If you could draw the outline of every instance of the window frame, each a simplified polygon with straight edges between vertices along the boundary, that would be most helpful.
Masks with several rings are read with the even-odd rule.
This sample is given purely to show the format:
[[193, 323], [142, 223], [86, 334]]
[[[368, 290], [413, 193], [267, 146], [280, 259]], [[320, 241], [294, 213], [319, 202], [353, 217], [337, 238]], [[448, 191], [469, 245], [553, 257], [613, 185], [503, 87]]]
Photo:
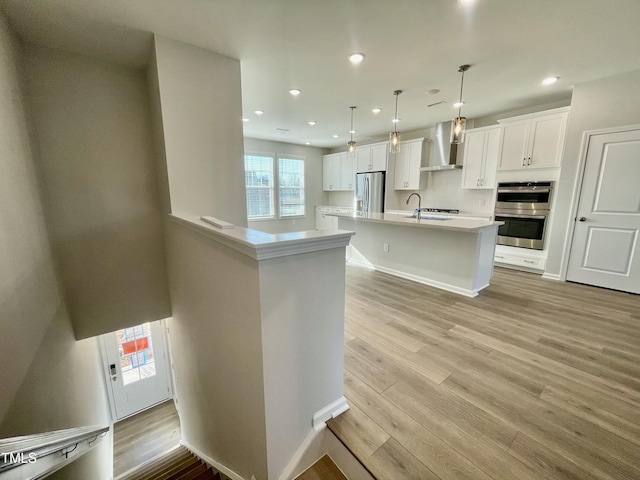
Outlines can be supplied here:
[[[277, 157], [275, 153], [269, 152], [246, 151], [243, 156], [243, 166], [245, 173], [245, 199], [247, 195], [248, 188], [269, 190], [272, 192], [271, 199], [271, 214], [267, 216], [259, 216], [249, 217], [249, 206], [248, 201], [246, 207], [247, 221], [260, 221], [277, 220], [278, 216], [276, 200], [278, 194], [277, 189], [278, 178], [275, 169], [276, 164], [275, 161]], [[271, 161], [271, 169], [272, 183], [270, 187], [251, 186], [247, 186], [246, 181], [246, 157], [258, 157], [269, 158]]]
[[[245, 196], [246, 198], [247, 188], [251, 188], [246, 185], [246, 156], [261, 157], [269, 157], [271, 160], [273, 179], [273, 184], [272, 188], [273, 194], [272, 200], [273, 204], [273, 215], [260, 217], [249, 217], [248, 213], [249, 205], [246, 206], [247, 222], [281, 220], [306, 218], [307, 207], [306, 188], [306, 156], [289, 154], [249, 150], [244, 152], [243, 159], [243, 165], [245, 169]], [[280, 185], [280, 159], [289, 160], [297, 160], [302, 162], [303, 168], [302, 176], [303, 182], [301, 189], [303, 193], [302, 199], [304, 203], [303, 212], [302, 214], [282, 216], [281, 212]]]
[[[277, 193], [278, 219], [291, 219], [306, 218], [306, 160], [305, 156], [284, 154], [277, 154], [276, 171], [277, 169], [277, 180], [276, 184], [277, 188]], [[280, 160], [294, 160], [302, 162], [302, 186], [298, 187], [302, 192], [303, 212], [302, 214], [288, 215], [282, 215], [280, 190]]]

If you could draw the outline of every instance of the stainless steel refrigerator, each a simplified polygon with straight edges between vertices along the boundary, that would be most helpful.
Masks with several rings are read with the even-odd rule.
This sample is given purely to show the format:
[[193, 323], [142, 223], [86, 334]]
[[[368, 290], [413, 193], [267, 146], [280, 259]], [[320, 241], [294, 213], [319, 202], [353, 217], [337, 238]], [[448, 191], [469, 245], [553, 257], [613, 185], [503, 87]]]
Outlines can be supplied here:
[[382, 213], [384, 209], [385, 172], [376, 172], [360, 173], [356, 174], [356, 191], [355, 195], [356, 203], [356, 210], [369, 213]]

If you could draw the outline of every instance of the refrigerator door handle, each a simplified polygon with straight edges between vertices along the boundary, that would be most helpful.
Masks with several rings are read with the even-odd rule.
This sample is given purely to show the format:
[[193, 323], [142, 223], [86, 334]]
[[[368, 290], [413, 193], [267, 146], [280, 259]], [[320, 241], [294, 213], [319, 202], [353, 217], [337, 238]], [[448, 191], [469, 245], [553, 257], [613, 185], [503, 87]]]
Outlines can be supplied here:
[[364, 210], [368, 212], [369, 210], [369, 178], [367, 175], [364, 180]]

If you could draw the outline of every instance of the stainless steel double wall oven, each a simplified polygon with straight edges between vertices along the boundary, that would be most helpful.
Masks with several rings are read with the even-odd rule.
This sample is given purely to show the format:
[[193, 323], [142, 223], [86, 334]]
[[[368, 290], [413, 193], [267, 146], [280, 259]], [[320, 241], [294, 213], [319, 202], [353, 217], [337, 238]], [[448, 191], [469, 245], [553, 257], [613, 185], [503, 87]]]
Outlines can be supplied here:
[[540, 250], [544, 249], [545, 233], [551, 208], [551, 203], [553, 188], [553, 182], [510, 182], [498, 184], [495, 214], [495, 220], [505, 222], [499, 229], [497, 244]]

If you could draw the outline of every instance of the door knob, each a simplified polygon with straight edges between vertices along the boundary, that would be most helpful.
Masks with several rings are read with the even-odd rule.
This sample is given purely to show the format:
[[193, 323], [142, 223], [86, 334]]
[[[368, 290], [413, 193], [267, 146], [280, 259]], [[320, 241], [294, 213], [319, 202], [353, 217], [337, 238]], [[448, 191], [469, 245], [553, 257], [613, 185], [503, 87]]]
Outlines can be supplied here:
[[580, 217], [579, 220], [581, 222], [585, 222], [587, 220], [586, 217]]

